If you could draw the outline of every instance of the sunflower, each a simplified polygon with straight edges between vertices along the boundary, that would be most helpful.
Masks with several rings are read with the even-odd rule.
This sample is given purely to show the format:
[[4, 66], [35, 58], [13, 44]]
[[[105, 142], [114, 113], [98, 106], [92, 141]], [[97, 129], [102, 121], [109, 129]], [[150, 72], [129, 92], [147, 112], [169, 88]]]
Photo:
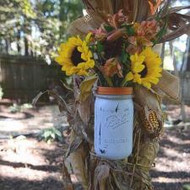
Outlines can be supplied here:
[[157, 84], [159, 81], [160, 76], [161, 78], [161, 70], [162, 72], [161, 64], [162, 62], [160, 56], [156, 53], [149, 47], [147, 47], [139, 54], [135, 54], [130, 56], [131, 64], [131, 72], [128, 73], [125, 78], [126, 81], [132, 81], [142, 85], [149, 89], [150, 89], [152, 84]]
[[55, 60], [61, 65], [62, 65], [62, 70], [65, 71], [68, 76], [75, 74], [80, 75], [88, 75], [88, 73], [89, 69], [93, 68], [95, 64], [95, 63], [92, 57], [92, 53], [89, 48], [88, 45], [90, 41], [91, 33], [89, 33], [86, 37], [84, 41], [78, 36], [76, 37], [70, 37], [67, 42], [60, 45], [60, 49], [58, 51], [59, 55], [57, 56]]

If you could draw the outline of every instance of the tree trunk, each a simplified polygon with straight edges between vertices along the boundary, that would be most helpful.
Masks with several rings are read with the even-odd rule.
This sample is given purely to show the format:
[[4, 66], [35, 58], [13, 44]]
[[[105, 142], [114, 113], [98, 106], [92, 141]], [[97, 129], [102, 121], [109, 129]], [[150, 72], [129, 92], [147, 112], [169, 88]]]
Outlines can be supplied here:
[[9, 40], [7, 39], [5, 39], [5, 48], [7, 55], [9, 52], [9, 45], [10, 47]]
[[186, 71], [190, 71], [190, 40], [189, 38], [189, 42], [187, 54], [187, 60]]
[[18, 29], [17, 38], [17, 50], [20, 55], [21, 53], [21, 48], [20, 44], [21, 34], [20, 35], [21, 31], [19, 30]]
[[[28, 44], [28, 40], [26, 36], [24, 37], [25, 56], [28, 56], [29, 55], [29, 44]], [[26, 34], [25, 34], [26, 35]]]

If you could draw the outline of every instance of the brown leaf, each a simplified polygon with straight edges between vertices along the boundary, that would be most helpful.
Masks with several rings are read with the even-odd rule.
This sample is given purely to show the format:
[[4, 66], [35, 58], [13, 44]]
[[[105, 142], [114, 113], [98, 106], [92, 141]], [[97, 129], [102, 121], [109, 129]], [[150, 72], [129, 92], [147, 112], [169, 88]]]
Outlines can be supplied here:
[[39, 92], [32, 101], [32, 105], [35, 106], [38, 101], [40, 97], [46, 93], [48, 93], [48, 91], [43, 91], [45, 92]]
[[77, 109], [79, 113], [81, 119], [87, 127], [88, 124], [92, 113], [91, 112], [91, 105], [92, 97], [90, 96], [88, 96], [85, 101], [82, 101], [84, 102], [78, 104], [77, 107]]
[[169, 29], [174, 30], [175, 30], [186, 24], [186, 21], [180, 14], [174, 13], [170, 15], [169, 14], [168, 21], [168, 25]]
[[74, 186], [73, 185], [69, 174], [64, 162], [63, 161], [62, 172], [62, 176], [64, 183], [63, 182], [64, 189], [69, 190], [74, 190]]
[[93, 75], [95, 76], [91, 76], [87, 78], [83, 81], [82, 82], [80, 85], [80, 91], [79, 100], [80, 102], [84, 102], [90, 95], [92, 93], [92, 89], [94, 84], [97, 80], [97, 76]]
[[125, 29], [121, 28], [123, 29], [118, 29], [113, 32], [107, 37], [107, 41], [110, 42], [111, 42], [115, 41], [121, 37], [126, 33]]
[[186, 9], [190, 9], [190, 5], [186, 6], [173, 7], [168, 10], [166, 14], [162, 15], [162, 17], [164, 17], [171, 14], [176, 13], [182, 10]]
[[190, 35], [190, 24], [185, 24], [187, 25], [182, 26], [178, 29], [164, 36], [159, 42], [160, 43], [164, 43], [164, 42], [173, 40], [179, 37], [184, 34]]
[[85, 162], [87, 155], [88, 151], [89, 151], [85, 143], [73, 132], [75, 131], [72, 131], [71, 136], [72, 145], [71, 149], [72, 151], [69, 157], [68, 158], [72, 166], [74, 173], [79, 181], [82, 185], [85, 190], [87, 190], [88, 184], [88, 180], [85, 167]]
[[97, 189], [106, 190], [106, 180], [109, 176], [110, 170], [110, 166], [106, 165], [108, 164], [102, 163], [101, 164], [97, 166], [95, 170], [94, 181], [94, 189]]
[[[70, 144], [65, 157], [68, 157], [69, 155], [77, 150], [83, 141], [79, 136], [75, 136], [75, 138], [71, 139], [72, 142]], [[74, 133], [72, 131], [72, 137]]]

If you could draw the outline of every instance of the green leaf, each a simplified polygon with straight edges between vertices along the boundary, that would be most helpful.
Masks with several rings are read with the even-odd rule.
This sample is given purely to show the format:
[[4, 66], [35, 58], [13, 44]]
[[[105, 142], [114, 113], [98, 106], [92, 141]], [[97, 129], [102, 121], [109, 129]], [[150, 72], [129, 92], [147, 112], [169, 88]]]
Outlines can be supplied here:
[[114, 28], [112, 26], [108, 25], [104, 25], [104, 28], [108, 33], [114, 30]]
[[129, 58], [129, 54], [124, 50], [122, 50], [120, 58], [120, 61], [125, 64], [126, 63], [128, 62]]
[[97, 52], [100, 53], [104, 51], [104, 47], [102, 43], [101, 42], [97, 42]]
[[166, 34], [167, 30], [164, 26], [158, 33], [157, 36], [156, 34], [157, 39], [153, 41], [154, 45], [158, 43], [161, 38]]
[[164, 25], [157, 34], [156, 36], [156, 40], [153, 41], [154, 45], [156, 45], [162, 38], [167, 32], [167, 28], [168, 24], [167, 25], [168, 21], [168, 18], [166, 18], [164, 22]]
[[92, 76], [91, 76], [87, 78], [81, 83], [80, 88], [80, 93], [79, 100], [82, 102], [86, 100], [89, 96], [91, 94], [94, 83], [97, 81], [97, 77], [98, 76], [94, 75]]
[[52, 140], [53, 139], [57, 138], [56, 137], [55, 133], [51, 133]]
[[133, 27], [129, 25], [126, 25], [125, 27], [128, 35], [131, 36], [133, 36], [135, 33], [135, 31]]
[[54, 131], [57, 136], [60, 137], [62, 136], [61, 132], [59, 130], [55, 129], [55, 131]]

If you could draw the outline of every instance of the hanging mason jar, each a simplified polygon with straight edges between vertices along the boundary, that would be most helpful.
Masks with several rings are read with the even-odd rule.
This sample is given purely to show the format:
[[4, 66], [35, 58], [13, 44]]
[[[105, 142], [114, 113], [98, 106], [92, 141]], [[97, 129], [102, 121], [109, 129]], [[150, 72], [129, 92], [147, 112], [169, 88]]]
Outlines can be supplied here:
[[95, 119], [94, 140], [95, 152], [97, 156], [112, 160], [123, 159], [127, 157], [131, 154], [132, 150], [133, 134], [133, 121], [134, 109], [132, 97], [132, 93], [133, 89], [129, 87], [98, 87], [96, 94], [95, 107]]

